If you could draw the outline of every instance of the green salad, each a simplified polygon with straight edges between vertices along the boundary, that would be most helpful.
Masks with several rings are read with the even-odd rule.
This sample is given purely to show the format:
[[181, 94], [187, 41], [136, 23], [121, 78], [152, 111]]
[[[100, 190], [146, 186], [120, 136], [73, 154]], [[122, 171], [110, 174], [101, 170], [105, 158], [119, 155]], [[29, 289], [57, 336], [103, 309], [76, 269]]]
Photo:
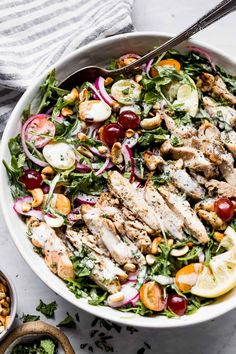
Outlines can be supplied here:
[[[193, 46], [188, 53], [183, 54], [175, 50], [167, 52], [144, 65], [134, 74], [116, 77], [99, 77], [93, 82], [85, 82], [69, 90], [60, 88], [55, 71], [51, 72], [41, 87], [42, 98], [37, 111], [32, 111], [29, 105], [22, 114], [22, 125], [20, 133], [8, 141], [12, 161], [4, 161], [14, 202], [13, 207], [16, 213], [22, 217], [27, 226], [27, 236], [35, 250], [43, 259], [50, 270], [63, 280], [77, 298], [86, 298], [91, 305], [102, 305], [145, 316], [161, 315], [175, 317], [192, 314], [202, 306], [210, 304], [214, 299], [230, 291], [236, 284], [236, 220], [235, 216], [236, 182], [235, 158], [236, 154], [236, 79], [214, 63], [207, 52]], [[108, 68], [121, 68], [138, 59], [139, 54], [129, 53], [113, 61]]]
[[14, 354], [56, 354], [57, 352], [56, 345], [53, 340], [49, 339], [50, 338], [46, 338], [41, 340], [32, 342], [33, 343], [20, 344], [16, 345], [11, 353]]

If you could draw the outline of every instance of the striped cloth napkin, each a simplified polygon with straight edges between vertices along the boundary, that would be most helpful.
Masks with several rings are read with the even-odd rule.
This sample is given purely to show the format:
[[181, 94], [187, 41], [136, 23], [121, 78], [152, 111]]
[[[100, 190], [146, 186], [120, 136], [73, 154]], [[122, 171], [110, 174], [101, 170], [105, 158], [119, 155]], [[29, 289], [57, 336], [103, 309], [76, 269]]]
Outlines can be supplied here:
[[1, 134], [13, 108], [25, 89], [44, 71], [60, 58], [93, 40], [119, 33], [131, 31], [133, 28], [131, 18], [131, 12], [133, 0], [14, 0], [0, 0], [0, 134]]

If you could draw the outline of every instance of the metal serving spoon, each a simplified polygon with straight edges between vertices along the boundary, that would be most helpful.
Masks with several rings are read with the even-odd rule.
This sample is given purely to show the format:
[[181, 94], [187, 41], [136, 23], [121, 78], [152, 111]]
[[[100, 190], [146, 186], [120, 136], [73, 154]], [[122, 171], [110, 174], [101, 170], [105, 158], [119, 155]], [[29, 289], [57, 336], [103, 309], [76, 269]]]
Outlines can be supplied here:
[[107, 77], [114, 77], [118, 75], [124, 74], [137, 71], [141, 65], [145, 63], [166, 51], [174, 47], [190, 37], [191, 36], [207, 27], [228, 14], [232, 12], [236, 9], [236, 0], [223, 0], [215, 7], [202, 17], [196, 22], [178, 35], [171, 39], [134, 62], [122, 68], [114, 70], [109, 70], [95, 66], [88, 66], [81, 69], [75, 72], [68, 77], [62, 82], [61, 81], [60, 87], [70, 89], [81, 83], [85, 81], [94, 81], [98, 76]]

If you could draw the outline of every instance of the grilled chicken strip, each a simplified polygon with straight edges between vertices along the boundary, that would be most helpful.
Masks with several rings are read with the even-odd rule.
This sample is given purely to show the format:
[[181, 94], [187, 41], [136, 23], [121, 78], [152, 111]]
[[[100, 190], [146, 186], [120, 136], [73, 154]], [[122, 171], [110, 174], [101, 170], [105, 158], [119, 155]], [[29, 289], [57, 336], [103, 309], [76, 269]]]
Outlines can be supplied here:
[[233, 130], [228, 132], [225, 131], [221, 132], [221, 140], [227, 149], [232, 153], [235, 158], [236, 156], [236, 132]]
[[203, 92], [209, 92], [213, 97], [217, 97], [221, 98], [222, 97], [230, 103], [234, 105], [235, 103], [236, 105], [236, 96], [229, 92], [226, 85], [222, 79], [218, 75], [214, 77], [214, 76], [208, 73], [202, 73], [199, 78], [197, 83], [197, 87]]
[[44, 256], [45, 262], [51, 271], [59, 276], [62, 280], [74, 279], [74, 274], [73, 265], [70, 259], [70, 253], [64, 244], [62, 240], [58, 237], [53, 229], [44, 222], [40, 222], [39, 226], [30, 226], [30, 238], [33, 245], [41, 249]]
[[162, 145], [160, 151], [161, 155], [166, 156], [164, 155], [169, 155], [173, 160], [183, 159], [185, 167], [190, 169], [190, 170], [203, 172], [206, 177], [208, 178], [213, 177], [216, 173], [216, 169], [215, 165], [211, 163], [208, 159], [206, 159], [203, 153], [195, 148], [190, 146], [174, 147], [172, 146], [170, 141], [165, 141]]
[[222, 126], [223, 129], [227, 131], [231, 131], [232, 129], [236, 124], [236, 110], [228, 106], [220, 106], [210, 98], [208, 97], [203, 97], [203, 100], [204, 106], [206, 110], [209, 114], [210, 116], [215, 122], [218, 126]]
[[[220, 132], [217, 127], [207, 121], [200, 126], [198, 133], [199, 138], [204, 142], [206, 142], [206, 146], [208, 147], [208, 152], [204, 151], [218, 166], [221, 173], [227, 182], [234, 187], [236, 187], [236, 170], [234, 167], [234, 159], [232, 155], [226, 151], [221, 140], [225, 135], [223, 134], [228, 134], [227, 132], [221, 133]], [[199, 147], [204, 149], [204, 144]]]
[[110, 293], [117, 293], [120, 289], [120, 283], [126, 280], [128, 276], [124, 271], [115, 264], [112, 260], [101, 253], [97, 246], [90, 242], [90, 241], [94, 236], [85, 231], [87, 230], [76, 232], [71, 229], [67, 229], [66, 234], [67, 238], [78, 251], [81, 251], [82, 247], [86, 247], [88, 259], [89, 257], [93, 263], [90, 276], [89, 277], [102, 288]]
[[157, 217], [154, 211], [147, 203], [144, 199], [141, 192], [140, 192], [125, 178], [117, 171], [111, 171], [108, 175], [108, 187], [111, 193], [118, 198], [124, 206], [131, 210], [134, 215], [140, 220], [149, 226], [152, 230], [160, 230], [160, 225]]
[[154, 187], [152, 181], [150, 180], [146, 183], [145, 188], [145, 198], [147, 202], [155, 211], [165, 232], [166, 232], [171, 235], [176, 239], [181, 240], [184, 238], [184, 233], [182, 227], [183, 229], [184, 224], [182, 220], [178, 218], [177, 217], [174, 212], [170, 209], [163, 198]]
[[126, 263], [145, 264], [145, 259], [141, 252], [138, 249], [129, 239], [125, 238], [121, 239], [119, 235], [117, 234], [115, 226], [112, 221], [106, 218], [102, 217], [101, 212], [98, 208], [85, 204], [81, 206], [81, 211], [82, 217], [86, 225], [92, 234], [96, 236], [96, 237], [100, 237], [105, 246], [109, 250], [110, 254], [118, 264], [122, 265]]
[[168, 115], [164, 112], [162, 112], [161, 115], [164, 120], [168, 130], [172, 133], [171, 134], [181, 139], [186, 139], [191, 138], [191, 137], [196, 135], [197, 133], [196, 129], [191, 125], [181, 125], [179, 128], [176, 124], [173, 118]]
[[[153, 231], [146, 225], [145, 225], [134, 217], [134, 215], [126, 209], [120, 205], [119, 201], [113, 197], [110, 193], [104, 191], [100, 196], [96, 204], [96, 207], [100, 208], [102, 214], [112, 220], [116, 228], [117, 232], [123, 236], [127, 236], [130, 240], [134, 242], [136, 246], [140, 249], [142, 253], [147, 253], [151, 245], [151, 240], [149, 236], [148, 237], [148, 233]], [[118, 202], [118, 204], [115, 204], [115, 201]]]
[[230, 198], [236, 198], [236, 187], [231, 186], [231, 185], [226, 182], [212, 179], [213, 180], [207, 181], [205, 185], [208, 190], [210, 196], [212, 196], [216, 195], [222, 197], [224, 196]]
[[194, 178], [189, 175], [185, 169], [178, 168], [178, 164], [180, 160], [178, 160], [176, 164], [170, 164], [164, 167], [164, 171], [170, 175], [172, 183], [181, 191], [193, 199], [194, 199], [198, 200], [203, 198], [204, 196], [204, 190]]
[[168, 205], [174, 212], [177, 216], [183, 222], [185, 227], [189, 234], [196, 238], [199, 242], [204, 244], [208, 242], [209, 240], [205, 227], [199, 219], [187, 200], [184, 200], [182, 196], [179, 195], [175, 188], [172, 188], [172, 186], [161, 186], [157, 189], [166, 201]]
[[194, 208], [194, 209], [200, 217], [200, 218], [204, 220], [208, 223], [216, 230], [224, 230], [227, 226], [227, 224], [215, 213], [214, 208], [214, 203], [215, 199], [211, 198], [210, 198], [196, 204]]

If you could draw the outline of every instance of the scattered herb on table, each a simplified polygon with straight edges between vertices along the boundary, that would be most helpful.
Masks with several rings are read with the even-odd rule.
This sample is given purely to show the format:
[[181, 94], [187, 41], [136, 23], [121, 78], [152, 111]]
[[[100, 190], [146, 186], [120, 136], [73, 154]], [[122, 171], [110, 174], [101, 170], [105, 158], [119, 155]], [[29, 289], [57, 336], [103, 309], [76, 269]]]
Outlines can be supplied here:
[[48, 318], [53, 318], [55, 315], [55, 310], [57, 309], [57, 305], [56, 301], [54, 301], [48, 304], [45, 304], [40, 298], [40, 302], [39, 304], [36, 308], [36, 310], [40, 312], [46, 316]]
[[23, 314], [21, 318], [19, 319], [22, 320], [23, 323], [27, 323], [28, 322], [40, 320], [40, 316], [36, 315], [27, 314]]

